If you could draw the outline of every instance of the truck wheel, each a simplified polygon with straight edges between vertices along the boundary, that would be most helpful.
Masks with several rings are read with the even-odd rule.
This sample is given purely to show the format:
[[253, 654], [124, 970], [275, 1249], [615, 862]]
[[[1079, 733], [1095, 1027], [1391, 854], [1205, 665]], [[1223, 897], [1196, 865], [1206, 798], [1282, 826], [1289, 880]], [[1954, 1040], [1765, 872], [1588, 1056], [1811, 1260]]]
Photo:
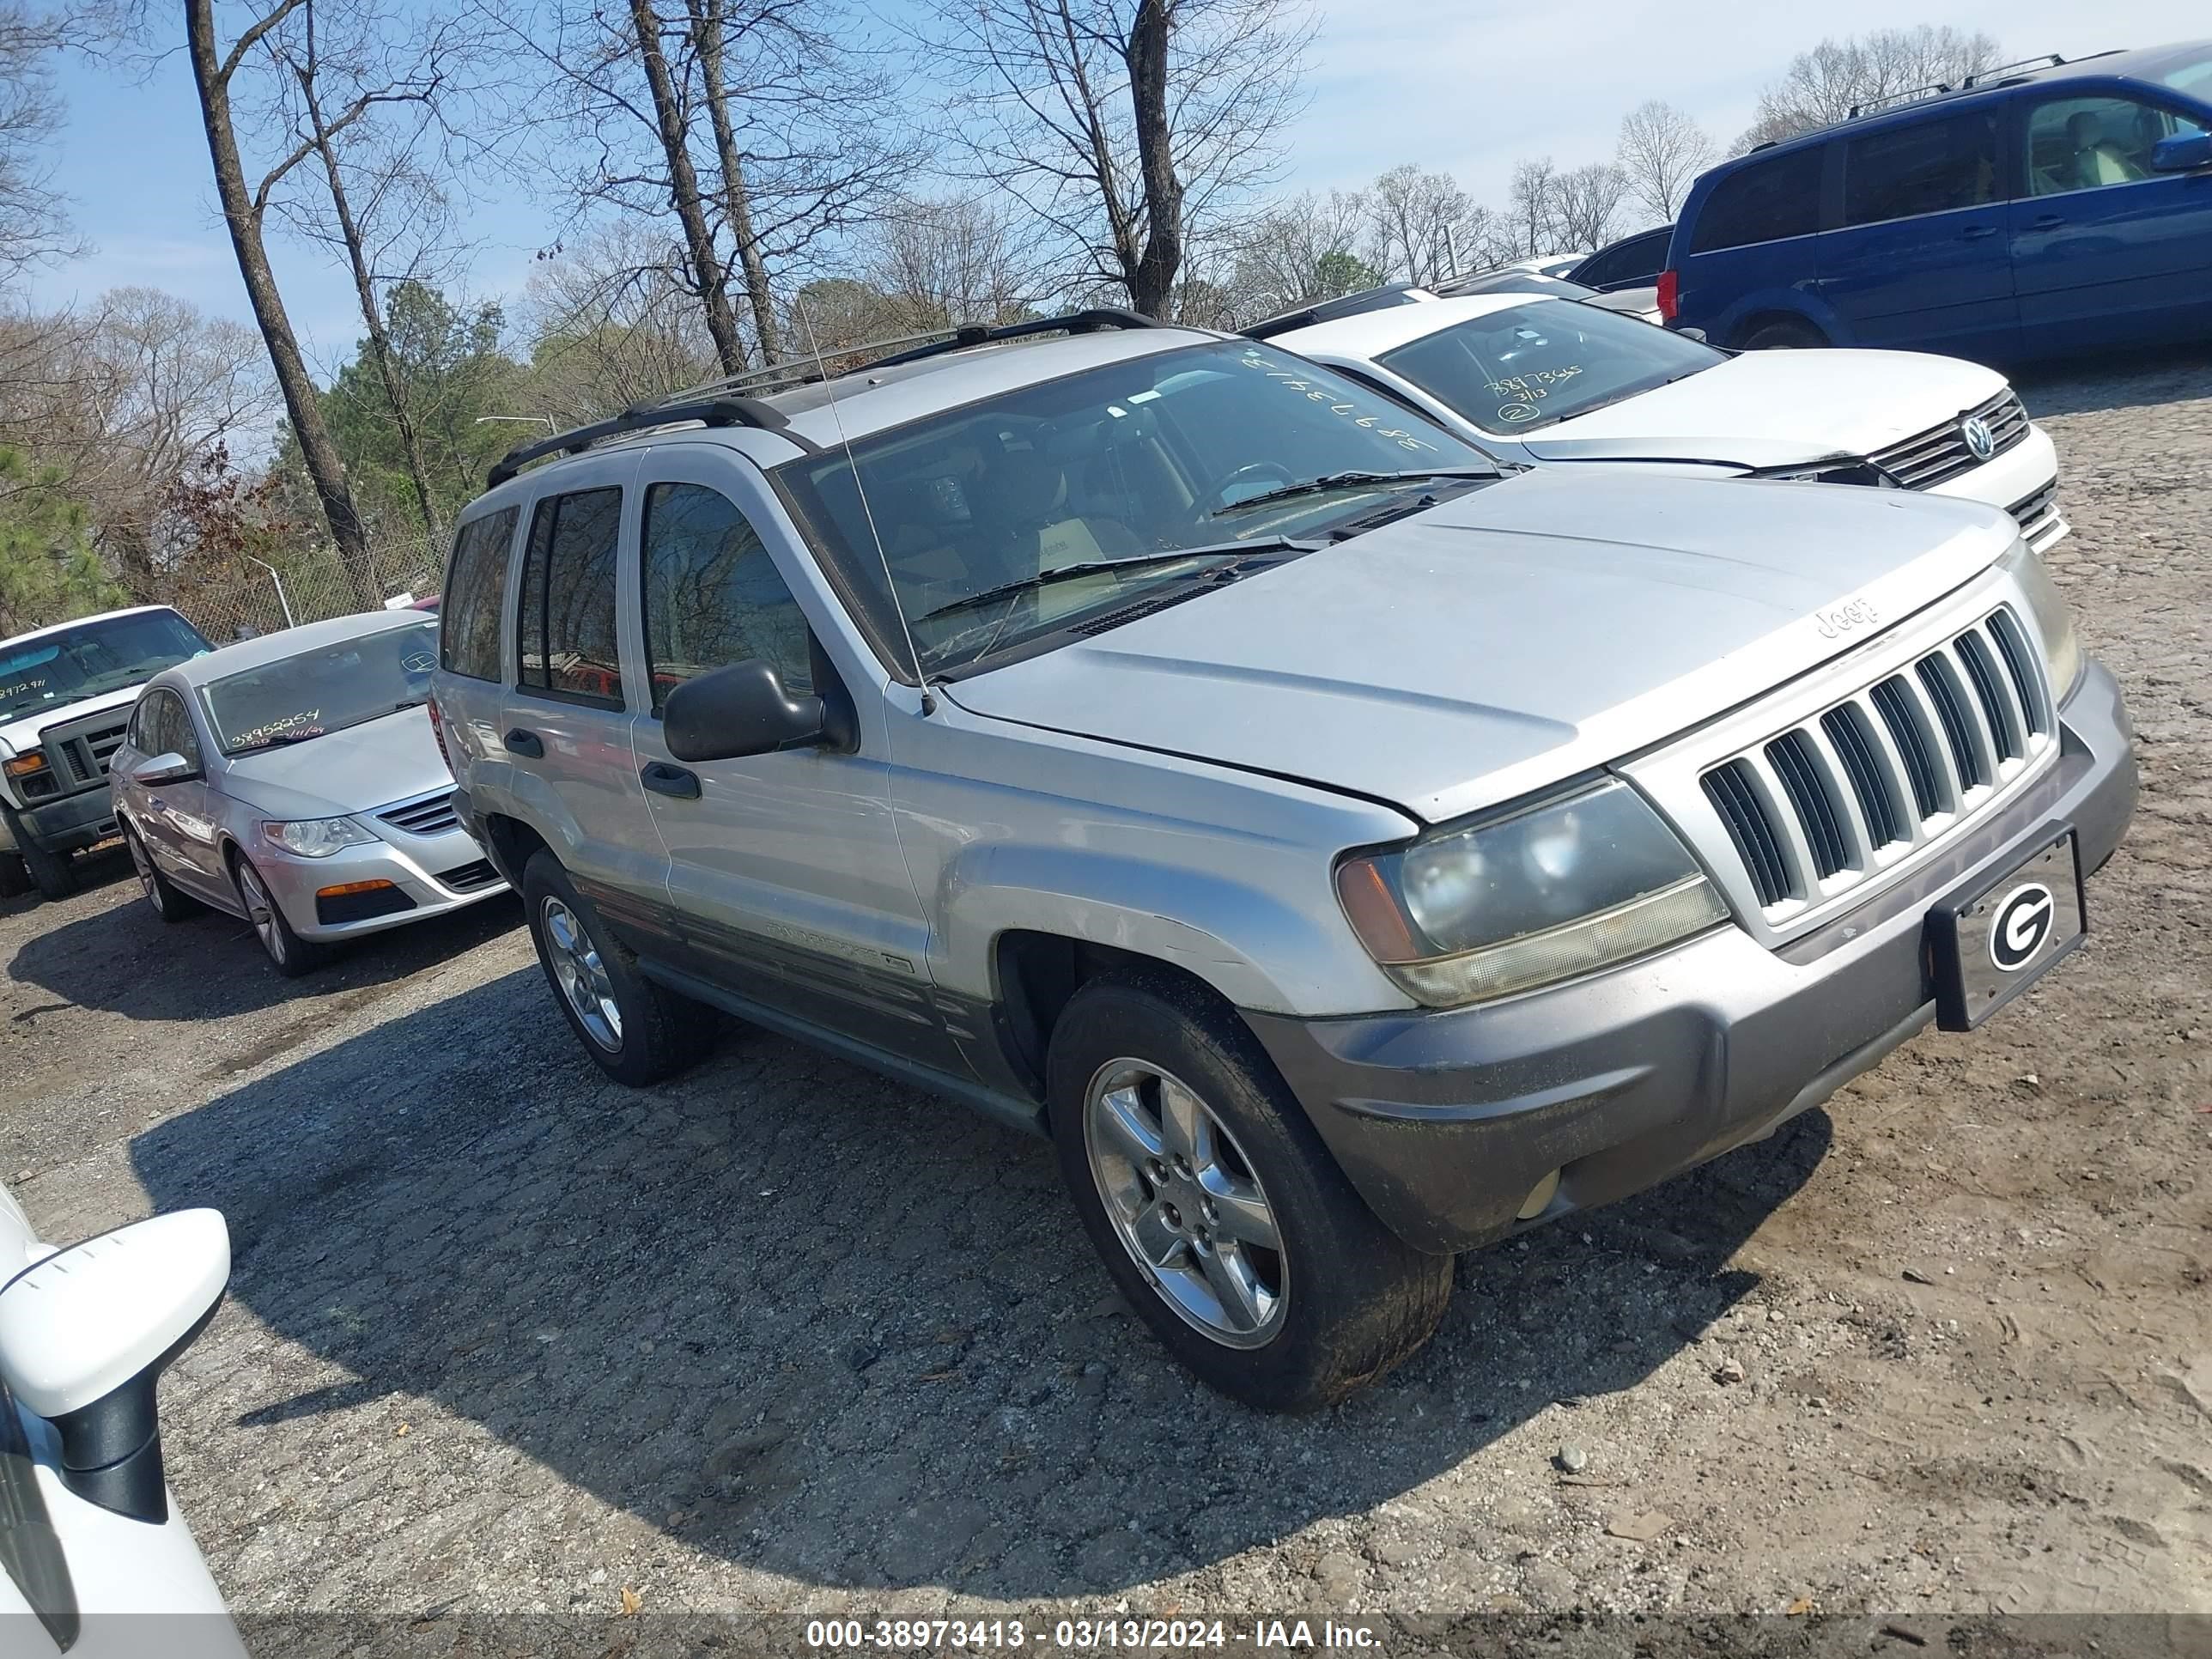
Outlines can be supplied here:
[[611, 1079], [635, 1087], [655, 1083], [690, 1066], [712, 1048], [718, 1024], [711, 1011], [646, 978], [634, 954], [616, 941], [551, 853], [542, 850], [528, 860], [522, 883], [526, 917], [538, 957], [556, 1003], [585, 1048]]
[[1049, 1107], [1062, 1177], [1110, 1277], [1173, 1354], [1212, 1389], [1264, 1410], [1306, 1410], [1329, 1404], [1394, 1368], [1430, 1339], [1451, 1295], [1453, 1260], [1415, 1252], [1387, 1230], [1351, 1188], [1254, 1038], [1232, 1015], [1164, 974], [1093, 980], [1072, 998], [1053, 1030], [1048, 1061]]
[[287, 978], [300, 977], [315, 969], [328, 957], [328, 945], [301, 938], [291, 927], [255, 866], [241, 852], [233, 854], [232, 873], [246, 915], [276, 970]]
[[0, 853], [0, 898], [15, 898], [30, 891], [33, 884], [21, 856], [15, 852]]
[[204, 908], [199, 902], [178, 890], [155, 866], [137, 831], [125, 823], [123, 834], [143, 895], [164, 922], [176, 923], [198, 914]]
[[19, 854], [31, 879], [43, 898], [55, 901], [70, 896], [76, 889], [76, 872], [70, 854], [46, 849], [32, 842], [18, 839]]

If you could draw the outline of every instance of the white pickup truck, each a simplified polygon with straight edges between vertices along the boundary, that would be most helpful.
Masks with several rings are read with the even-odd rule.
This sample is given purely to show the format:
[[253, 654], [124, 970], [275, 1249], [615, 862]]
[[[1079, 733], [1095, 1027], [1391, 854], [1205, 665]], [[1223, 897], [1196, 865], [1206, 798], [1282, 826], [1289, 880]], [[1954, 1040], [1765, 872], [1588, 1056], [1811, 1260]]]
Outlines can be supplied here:
[[0, 896], [17, 896], [34, 886], [46, 899], [65, 896], [76, 885], [70, 854], [118, 833], [107, 777], [109, 756], [121, 744], [134, 702], [143, 683], [166, 668], [213, 648], [177, 611], [156, 605], [106, 613], [0, 640]]

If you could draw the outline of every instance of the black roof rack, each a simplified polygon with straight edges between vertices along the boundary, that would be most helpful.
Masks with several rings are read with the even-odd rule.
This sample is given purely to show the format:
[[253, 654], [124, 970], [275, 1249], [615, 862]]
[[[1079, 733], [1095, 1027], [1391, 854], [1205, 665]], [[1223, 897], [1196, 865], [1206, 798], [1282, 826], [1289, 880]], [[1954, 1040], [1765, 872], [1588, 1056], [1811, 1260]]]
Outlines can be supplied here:
[[[1167, 325], [1139, 313], [1116, 307], [1095, 307], [1059, 316], [995, 326], [969, 325], [877, 343], [838, 352], [823, 362], [788, 362], [753, 369], [672, 394], [660, 401], [640, 404], [611, 418], [514, 448], [488, 473], [488, 489], [510, 480], [526, 465], [549, 455], [580, 453], [611, 437], [696, 421], [709, 427], [745, 426], [775, 432], [809, 452], [821, 447], [792, 431], [785, 414], [755, 396], [741, 395], [734, 389], [782, 390], [862, 370], [914, 362], [969, 347], [1055, 332], [1080, 333], [1110, 328], [1155, 328]], [[867, 356], [893, 347], [889, 355]]]
[[1116, 307], [1095, 307], [1065, 314], [999, 325], [967, 325], [881, 340], [826, 352], [819, 363], [809, 357], [755, 368], [672, 394], [669, 402], [689, 402], [706, 396], [741, 387], [755, 394], [769, 394], [872, 368], [905, 363], [975, 346], [1052, 333], [1083, 333], [1106, 328], [1156, 328], [1168, 325], [1134, 311]]
[[489, 471], [486, 489], [494, 489], [514, 477], [526, 465], [556, 453], [578, 453], [610, 437], [697, 421], [708, 427], [744, 426], [778, 433], [805, 450], [819, 447], [788, 429], [787, 418], [771, 406], [748, 397], [726, 396], [707, 400], [634, 406], [616, 416], [511, 449]]
[[2013, 75], [2015, 71], [2063, 66], [2069, 61], [2058, 53], [2047, 53], [1967, 75], [1960, 84], [1961, 90], [1970, 89]]
[[1943, 81], [1884, 95], [1851, 106], [1846, 120], [1876, 113], [1897, 105], [1925, 98], [2021, 83], [2040, 70], [2083, 63], [2117, 54], [2122, 49], [2115, 48], [2070, 60], [2057, 53], [2041, 54], [1970, 73], [1954, 85]]

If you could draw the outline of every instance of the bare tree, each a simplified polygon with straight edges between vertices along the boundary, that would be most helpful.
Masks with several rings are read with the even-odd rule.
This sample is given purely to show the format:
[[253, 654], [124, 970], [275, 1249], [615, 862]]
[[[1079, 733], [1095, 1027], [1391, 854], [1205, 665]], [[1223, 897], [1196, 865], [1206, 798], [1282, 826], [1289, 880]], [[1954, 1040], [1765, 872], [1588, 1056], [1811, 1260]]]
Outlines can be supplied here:
[[66, 37], [66, 25], [15, 4], [0, 5], [0, 283], [19, 279], [27, 267], [73, 255], [82, 246], [70, 230], [65, 200], [52, 188], [48, 149], [62, 123], [62, 108], [54, 86], [52, 64]]
[[1934, 86], [1955, 86], [1969, 76], [1996, 67], [2002, 53], [1998, 42], [1989, 34], [1923, 23], [1911, 29], [1888, 29], [1838, 40], [1829, 39], [1795, 58], [1784, 73], [1759, 95], [1755, 122], [1737, 142], [1736, 152], [1847, 118], [1854, 109], [1887, 102]]
[[1516, 164], [1509, 185], [1510, 232], [1516, 256], [1532, 258], [1558, 250], [1559, 191], [1559, 172], [1549, 156]]
[[1360, 253], [1368, 233], [1371, 204], [1364, 193], [1333, 191], [1324, 197], [1310, 191], [1277, 202], [1253, 220], [1234, 255], [1229, 287], [1242, 319], [1256, 319], [1308, 301], [1329, 298], [1376, 284], [1382, 277]]
[[1593, 251], [1613, 239], [1620, 229], [1620, 214], [1628, 192], [1628, 179], [1619, 167], [1608, 163], [1592, 163], [1559, 173], [1554, 185], [1554, 234], [1560, 252]]
[[1648, 100], [1621, 119], [1615, 163], [1625, 178], [1628, 198], [1656, 223], [1673, 222], [1691, 182], [1718, 157], [1712, 142], [1692, 118], [1675, 106], [1660, 100]]
[[920, 331], [972, 323], [994, 324], [1013, 320], [1031, 306], [1043, 287], [1036, 252], [1007, 204], [985, 196], [906, 200], [894, 205], [873, 230], [864, 251], [864, 276], [890, 305], [898, 327]]
[[500, 412], [524, 418], [542, 416], [564, 425], [582, 424], [645, 400], [710, 379], [720, 360], [682, 272], [683, 250], [655, 234], [650, 222], [625, 220], [586, 240], [576, 251], [544, 261], [528, 285], [523, 324], [532, 340], [527, 378], [516, 388], [514, 405]]
[[1309, 27], [1291, 0], [935, 0], [930, 45], [950, 85], [965, 170], [1014, 194], [1059, 249], [1064, 283], [1072, 289], [1102, 281], [1116, 284], [1138, 311], [1167, 315], [1191, 245], [1230, 226], [1252, 194], [1273, 175], [1282, 129], [1301, 106], [1298, 87]]
[[1425, 171], [1407, 163], [1380, 174], [1368, 193], [1368, 261], [1385, 279], [1421, 283], [1437, 283], [1456, 271], [1480, 264], [1494, 234], [1488, 213], [1449, 174]]
[[544, 184], [543, 137], [550, 131], [571, 141], [577, 161], [562, 184], [580, 218], [609, 209], [617, 216], [668, 217], [681, 256], [673, 270], [694, 297], [726, 373], [742, 370], [754, 350], [773, 361], [781, 322], [773, 292], [778, 270], [811, 264], [820, 251], [870, 221], [878, 203], [910, 180], [917, 156], [891, 78], [850, 44], [859, 38], [853, 17], [821, 0], [627, 0], [618, 8], [591, 0], [544, 0], [536, 7], [473, 0], [526, 68], [514, 89], [507, 144], [517, 174]]
[[[246, 23], [226, 52], [219, 40], [212, 0], [185, 0], [187, 46], [220, 203], [244, 284], [283, 398], [288, 419], [356, 599], [371, 606], [382, 598], [363, 526], [268, 258], [264, 231], [273, 195], [296, 167], [317, 153], [313, 138], [298, 140], [275, 160], [256, 185], [249, 185], [239, 143], [235, 94], [240, 72], [251, 60], [273, 64], [276, 34], [295, 24], [304, 0], [276, 0]], [[420, 88], [397, 83], [355, 92], [323, 125], [326, 141], [351, 129], [380, 104], [418, 95]]]

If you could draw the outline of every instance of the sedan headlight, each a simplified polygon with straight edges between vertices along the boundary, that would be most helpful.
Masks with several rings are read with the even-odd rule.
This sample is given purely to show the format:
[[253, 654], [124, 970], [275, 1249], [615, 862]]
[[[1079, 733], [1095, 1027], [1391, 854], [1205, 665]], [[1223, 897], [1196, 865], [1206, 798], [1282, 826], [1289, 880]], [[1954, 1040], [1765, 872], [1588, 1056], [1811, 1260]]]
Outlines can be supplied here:
[[1726, 920], [1727, 908], [1680, 842], [1637, 793], [1616, 781], [1478, 825], [1436, 831], [1400, 848], [1346, 859], [1337, 867], [1338, 894], [1352, 925], [1378, 963], [1408, 994], [1430, 1006], [1447, 1006], [1489, 999], [1589, 972], [1650, 952]]
[[345, 847], [374, 843], [379, 837], [346, 817], [332, 817], [310, 820], [264, 823], [261, 829], [268, 840], [297, 855], [313, 859], [329, 857]]
[[2054, 699], [2062, 703], [2071, 693], [2083, 670], [2083, 658], [2070, 611], [2045, 567], [2042, 557], [2024, 539], [2018, 540], [1999, 563], [2020, 585], [2048, 666]]

